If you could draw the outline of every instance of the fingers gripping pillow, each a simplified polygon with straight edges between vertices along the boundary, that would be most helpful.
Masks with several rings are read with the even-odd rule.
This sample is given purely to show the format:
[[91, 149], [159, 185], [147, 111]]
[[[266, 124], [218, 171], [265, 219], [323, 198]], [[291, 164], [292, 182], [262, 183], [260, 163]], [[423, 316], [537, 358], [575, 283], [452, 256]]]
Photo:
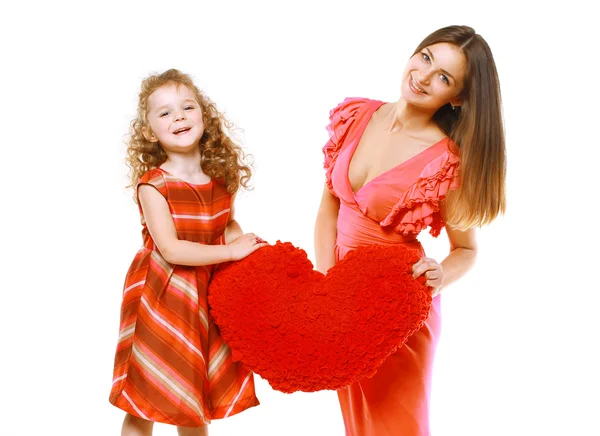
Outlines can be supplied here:
[[273, 388], [283, 392], [333, 390], [346, 386], [362, 378], [373, 376], [386, 357], [406, 342], [409, 336], [421, 327], [429, 315], [431, 296], [423, 277], [413, 280], [411, 267], [420, 257], [419, 252], [401, 245], [359, 247], [351, 252], [324, 275], [314, 270], [305, 252], [288, 242], [282, 243], [278, 241], [275, 245], [264, 247], [241, 261], [225, 264], [215, 272], [208, 289], [211, 313], [232, 351], [232, 359], [240, 361], [269, 382]]

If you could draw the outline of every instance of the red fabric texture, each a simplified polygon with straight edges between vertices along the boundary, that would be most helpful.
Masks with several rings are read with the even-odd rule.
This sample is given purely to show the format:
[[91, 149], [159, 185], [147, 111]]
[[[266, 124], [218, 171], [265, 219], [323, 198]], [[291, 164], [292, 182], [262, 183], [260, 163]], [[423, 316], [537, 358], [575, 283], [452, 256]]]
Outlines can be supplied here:
[[402, 244], [389, 246], [375, 245], [360, 247], [351, 252], [324, 275], [314, 270], [304, 250], [294, 247], [291, 243], [278, 241], [275, 245], [264, 247], [241, 261], [225, 264], [215, 272], [209, 286], [209, 303], [212, 314], [232, 352], [232, 357], [268, 381], [274, 389], [285, 392], [339, 389], [365, 377], [372, 377], [387, 357], [406, 342], [409, 336], [421, 327], [429, 315], [431, 296], [422, 277], [414, 281], [411, 272], [412, 265], [421, 257], [419, 251]]

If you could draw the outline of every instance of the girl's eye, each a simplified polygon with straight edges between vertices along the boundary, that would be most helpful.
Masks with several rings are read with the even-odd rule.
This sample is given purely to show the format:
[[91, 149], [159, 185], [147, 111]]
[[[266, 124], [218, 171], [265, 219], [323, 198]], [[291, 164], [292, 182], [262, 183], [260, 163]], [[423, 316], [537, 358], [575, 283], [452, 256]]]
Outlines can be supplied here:
[[449, 84], [449, 79], [444, 75], [440, 75], [440, 78], [444, 83]]
[[158, 116], [163, 117], [169, 114], [168, 113], [168, 112], [164, 112], [162, 113]]
[[187, 106], [183, 109], [187, 110], [191, 110], [195, 108], [192, 106]]

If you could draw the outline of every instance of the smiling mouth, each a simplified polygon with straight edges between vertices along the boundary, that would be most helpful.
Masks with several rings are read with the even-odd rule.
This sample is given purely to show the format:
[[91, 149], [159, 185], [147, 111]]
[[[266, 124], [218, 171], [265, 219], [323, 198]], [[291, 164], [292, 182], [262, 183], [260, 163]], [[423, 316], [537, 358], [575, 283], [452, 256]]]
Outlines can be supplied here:
[[409, 85], [413, 91], [422, 94], [427, 94], [427, 93], [421, 85], [413, 78], [412, 73], [410, 76]]
[[189, 127], [183, 127], [185, 128], [181, 128], [174, 131], [173, 134], [177, 135], [182, 134], [187, 132], [192, 129]]

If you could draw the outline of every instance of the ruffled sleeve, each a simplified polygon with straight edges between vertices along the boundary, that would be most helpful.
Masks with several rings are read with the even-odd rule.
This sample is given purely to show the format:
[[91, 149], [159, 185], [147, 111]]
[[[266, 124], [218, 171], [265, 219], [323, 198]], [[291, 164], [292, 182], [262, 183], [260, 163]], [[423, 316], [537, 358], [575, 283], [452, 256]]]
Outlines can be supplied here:
[[427, 165], [420, 174], [418, 179], [402, 196], [385, 219], [379, 223], [382, 227], [393, 226], [395, 231], [404, 235], [409, 234], [417, 234], [427, 227], [430, 227], [430, 234], [435, 237], [439, 235], [444, 225], [439, 210], [440, 203], [449, 191], [458, 187], [460, 183], [459, 170], [459, 158], [453, 151], [448, 150]]
[[151, 185], [161, 193], [166, 200], [168, 196], [168, 191], [164, 175], [159, 169], [152, 169], [143, 174], [139, 181], [137, 185], [136, 190], [137, 191], [141, 185], [146, 184]]
[[370, 100], [364, 98], [348, 97], [336, 107], [330, 111], [330, 122], [326, 127], [330, 138], [323, 148], [324, 158], [324, 162], [323, 166], [326, 171], [326, 183], [329, 189], [333, 189], [332, 184], [332, 172], [337, 158], [344, 144], [344, 141], [350, 129], [356, 118], [356, 116], [362, 106]]

